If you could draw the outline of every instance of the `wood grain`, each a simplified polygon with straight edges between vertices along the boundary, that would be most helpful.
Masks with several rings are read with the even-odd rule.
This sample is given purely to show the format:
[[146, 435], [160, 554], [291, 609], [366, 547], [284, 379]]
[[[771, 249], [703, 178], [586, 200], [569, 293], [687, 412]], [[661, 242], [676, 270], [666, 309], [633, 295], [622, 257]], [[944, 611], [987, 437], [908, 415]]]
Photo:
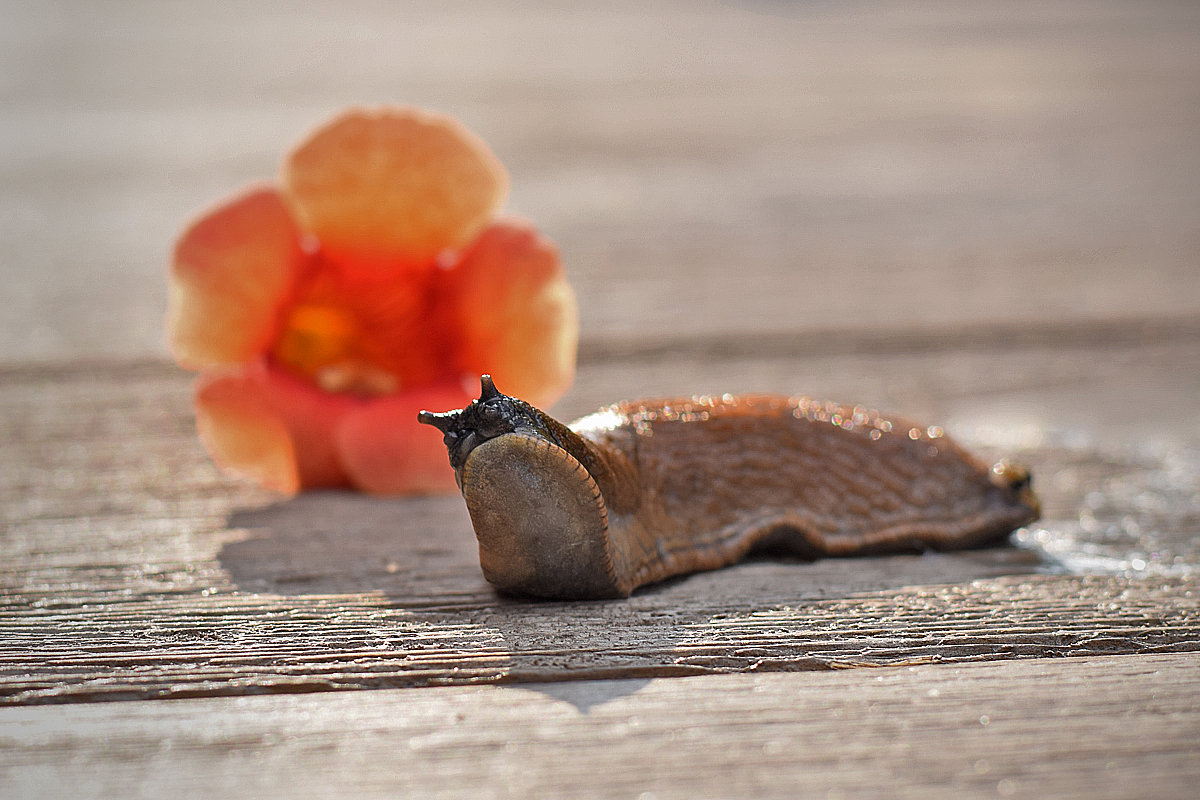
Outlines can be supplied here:
[[666, 680], [626, 680], [245, 698], [0, 709], [0, 794], [6, 797], [95, 798], [399, 797], [541, 798], [850, 797], [951, 798], [971, 796], [1083, 798], [1192, 797], [1200, 772], [1195, 743], [1200, 731], [1200, 654], [1096, 657], [820, 673], [713, 676]]
[[[620, 603], [528, 604], [497, 599], [480, 576], [471, 527], [458, 497], [386, 500], [322, 492], [284, 500], [220, 476], [193, 437], [186, 376], [162, 365], [124, 366], [9, 370], [0, 383], [0, 511], [3, 521], [0, 584], [0, 701], [6, 704], [614, 677], [648, 677], [732, 671], [815, 670], [853, 665], [1186, 651], [1200, 648], [1194, 477], [1187, 469], [1187, 434], [1165, 453], [1181, 461], [1170, 471], [1155, 450], [1098, 450], [1047, 441], [1023, 451], [1040, 477], [1047, 510], [1046, 543], [954, 554], [791, 563], [763, 561], [654, 587]], [[1026, 358], [1032, 373], [1046, 369], [1045, 354], [1036, 348], [1019, 356], [1010, 351], [945, 354], [937, 397], [969, 411], [997, 364]], [[1145, 346], [1104, 344], [1069, 358], [1072, 392], [1094, 389], [1093, 408], [1102, 408], [1109, 372], [1144, 358]], [[773, 362], [705, 359], [679, 365], [698, 381], [740, 374], [811, 374], [820, 357]], [[581, 372], [580, 388], [638, 381], [639, 372], [620, 362], [594, 362]], [[1054, 546], [1109, 558], [1104, 574], [1066, 575]], [[912, 359], [890, 354], [863, 372], [882, 382], [917, 368]], [[1159, 346], [1163, 364], [1193, 363], [1199, 348], [1185, 341]], [[1107, 487], [1107, 507], [1088, 500], [1097, 484]], [[1112, 386], [1114, 404], [1126, 396]]]

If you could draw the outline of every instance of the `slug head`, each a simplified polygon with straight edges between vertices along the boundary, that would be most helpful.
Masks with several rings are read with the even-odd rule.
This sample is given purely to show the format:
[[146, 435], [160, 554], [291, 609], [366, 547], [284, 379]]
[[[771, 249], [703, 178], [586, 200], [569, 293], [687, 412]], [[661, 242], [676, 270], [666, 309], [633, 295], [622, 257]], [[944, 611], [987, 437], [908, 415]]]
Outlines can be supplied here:
[[439, 413], [422, 410], [418, 416], [418, 422], [435, 427], [442, 432], [451, 465], [459, 474], [473, 450], [485, 442], [507, 433], [528, 432], [558, 444], [557, 438], [550, 429], [550, 418], [526, 402], [500, 393], [496, 388], [490, 375], [481, 375], [481, 395], [464, 409]]
[[485, 576], [501, 593], [550, 598], [613, 597], [628, 595], [633, 585], [620, 581], [614, 572], [607, 513], [601, 491], [587, 467], [573, 454], [593, 463], [598, 456], [570, 430], [526, 402], [499, 393], [488, 375], [483, 375], [481, 397], [462, 410], [442, 413], [420, 412], [419, 421], [440, 429], [479, 542], [481, 567]]

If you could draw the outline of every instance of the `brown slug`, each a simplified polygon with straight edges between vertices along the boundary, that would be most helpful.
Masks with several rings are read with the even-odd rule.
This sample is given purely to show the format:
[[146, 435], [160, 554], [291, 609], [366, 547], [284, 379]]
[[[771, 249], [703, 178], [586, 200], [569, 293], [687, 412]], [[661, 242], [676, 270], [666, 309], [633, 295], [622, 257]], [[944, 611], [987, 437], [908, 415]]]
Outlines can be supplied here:
[[478, 539], [483, 575], [502, 593], [546, 598], [589, 599], [626, 597], [643, 584], [735, 563], [754, 549], [811, 557], [969, 548], [997, 540], [1037, 518], [1040, 509], [1026, 469], [1003, 462], [990, 467], [968, 454], [940, 431], [865, 409], [779, 395], [719, 396], [619, 403], [566, 426], [523, 401], [501, 394], [485, 374], [480, 397], [464, 409], [439, 414], [422, 411], [418, 419], [441, 430]]

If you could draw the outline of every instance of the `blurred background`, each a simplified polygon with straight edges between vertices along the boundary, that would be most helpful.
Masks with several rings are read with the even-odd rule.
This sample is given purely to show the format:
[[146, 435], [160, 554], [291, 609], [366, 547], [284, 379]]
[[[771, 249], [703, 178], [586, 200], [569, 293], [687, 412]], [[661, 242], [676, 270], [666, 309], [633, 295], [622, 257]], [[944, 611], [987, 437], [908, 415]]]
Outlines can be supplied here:
[[[455, 115], [491, 145], [512, 175], [508, 210], [529, 217], [557, 243], [581, 303], [582, 334], [577, 381], [551, 412], [568, 420], [617, 399], [708, 392], [780, 391], [864, 404], [938, 424], [986, 453], [1015, 456], [1031, 465], [1047, 503], [1036, 545], [1073, 569], [1128, 569], [1189, 570], [1200, 563], [1200, 30], [1200, 2], [1073, 0], [850, 2], [623, 2], [587, 4], [329, 0], [288, 3], [161, 0], [0, 0], [0, 433], [19, 448], [1, 460], [16, 508], [76, 508], [125, 485], [185, 486], [195, 463], [211, 470], [194, 436], [189, 375], [169, 363], [163, 338], [167, 265], [174, 239], [191, 218], [251, 183], [272, 180], [287, 149], [349, 105], [409, 104]], [[116, 446], [138, 455], [127, 462], [108, 456]], [[77, 477], [107, 488], [81, 494]]]
[[471, 2], [231, 2], [8, 0], [0, 5], [0, 205], [0, 363], [163, 358], [164, 268], [174, 236], [191, 216], [248, 183], [272, 178], [287, 147], [348, 104], [410, 103], [456, 115], [491, 145], [513, 176], [508, 210], [530, 217], [557, 242], [581, 300], [584, 353], [753, 335], [852, 337], [861, 331], [966, 332], [1167, 320], [1192, 325], [1200, 298], [1200, 2], [767, 2], [493, 3]]

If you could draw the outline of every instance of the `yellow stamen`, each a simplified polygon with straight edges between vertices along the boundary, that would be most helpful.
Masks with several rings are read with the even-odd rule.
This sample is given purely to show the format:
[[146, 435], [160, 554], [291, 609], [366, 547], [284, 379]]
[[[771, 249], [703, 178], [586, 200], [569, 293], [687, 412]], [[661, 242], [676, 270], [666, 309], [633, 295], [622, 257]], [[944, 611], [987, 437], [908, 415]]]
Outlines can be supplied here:
[[395, 374], [359, 353], [363, 336], [359, 324], [347, 310], [333, 306], [308, 303], [295, 306], [288, 315], [273, 351], [279, 362], [291, 370], [311, 379], [325, 391], [377, 395], [393, 393], [399, 388], [399, 379]]

